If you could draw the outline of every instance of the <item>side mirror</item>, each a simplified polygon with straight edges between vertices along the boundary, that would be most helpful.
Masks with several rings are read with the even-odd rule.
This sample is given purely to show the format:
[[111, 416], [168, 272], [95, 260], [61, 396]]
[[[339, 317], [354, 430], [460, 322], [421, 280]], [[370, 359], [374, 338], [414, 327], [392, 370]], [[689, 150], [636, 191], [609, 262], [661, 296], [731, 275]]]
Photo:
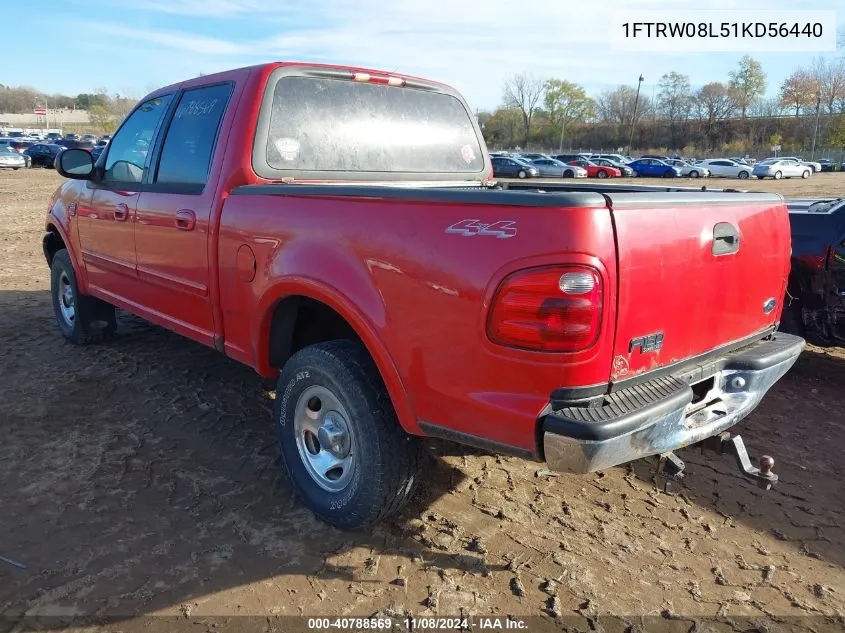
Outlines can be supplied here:
[[91, 178], [94, 172], [94, 161], [91, 153], [85, 150], [76, 148], [69, 148], [61, 152], [57, 157], [55, 163], [56, 168], [59, 173], [66, 178], [86, 180]]

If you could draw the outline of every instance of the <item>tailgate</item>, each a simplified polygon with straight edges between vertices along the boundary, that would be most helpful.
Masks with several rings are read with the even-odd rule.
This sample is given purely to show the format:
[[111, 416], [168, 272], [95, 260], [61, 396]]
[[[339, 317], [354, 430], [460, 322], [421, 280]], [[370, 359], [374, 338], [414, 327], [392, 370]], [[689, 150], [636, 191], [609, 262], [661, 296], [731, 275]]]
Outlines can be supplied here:
[[[790, 231], [785, 202], [776, 194], [710, 193], [662, 193], [608, 194], [617, 238], [618, 258], [618, 304], [612, 380], [618, 380], [699, 355], [767, 329], [779, 318], [789, 269]], [[778, 302], [772, 310], [771, 300]]]

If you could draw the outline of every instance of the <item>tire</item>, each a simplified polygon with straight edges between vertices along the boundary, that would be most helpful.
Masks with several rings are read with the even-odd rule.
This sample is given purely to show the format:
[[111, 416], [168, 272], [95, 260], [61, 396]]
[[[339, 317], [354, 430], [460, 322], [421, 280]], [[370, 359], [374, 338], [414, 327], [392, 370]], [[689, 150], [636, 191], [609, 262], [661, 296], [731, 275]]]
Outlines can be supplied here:
[[810, 176], [810, 171], [808, 170], [806, 170], [802, 172], [802, 178], [805, 179], [809, 178]]
[[758, 176], [760, 175], [756, 176], [758, 178], [756, 179], [763, 180], [764, 178], [764, 176]]
[[784, 176], [783, 175], [781, 171], [777, 171], [774, 175], [774, 179], [780, 179]]
[[81, 345], [99, 342], [112, 336], [116, 330], [116, 316], [114, 307], [104, 301], [79, 293], [73, 267], [67, 250], [63, 249], [54, 254], [51, 265], [51, 293], [55, 317], [61, 333], [70, 342]]
[[738, 175], [738, 179], [744, 180], [748, 179], [750, 174], [746, 171], [741, 171]]
[[11, 169], [13, 169], [13, 171], [16, 171], [20, 169], [20, 167], [15, 167]]
[[670, 171], [665, 171], [663, 175], [664, 178], [670, 178], [674, 177], [674, 172]]
[[690, 177], [695, 179], [700, 177], [699, 171], [694, 170], [689, 173], [689, 175]]
[[520, 170], [518, 173], [518, 177], [521, 179], [522, 179], [526, 178], [527, 174], [524, 170]]
[[[375, 364], [361, 344], [348, 340], [336, 340], [313, 345], [296, 352], [285, 365], [277, 383], [275, 406], [275, 426], [285, 471], [302, 501], [318, 518], [339, 529], [352, 530], [373, 524], [398, 510], [411, 496], [420, 469], [420, 442], [401, 428]], [[330, 444], [333, 432], [337, 446]], [[312, 458], [323, 455], [319, 461]]]
[[607, 172], [604, 170], [599, 170], [597, 173], [597, 177], [600, 178], [607, 178], [608, 176]]
[[639, 177], [638, 176], [638, 172], [634, 170], [633, 169], [631, 176], [633, 178]]
[[574, 171], [570, 170], [566, 170], [563, 174], [563, 177], [566, 178], [574, 178]]

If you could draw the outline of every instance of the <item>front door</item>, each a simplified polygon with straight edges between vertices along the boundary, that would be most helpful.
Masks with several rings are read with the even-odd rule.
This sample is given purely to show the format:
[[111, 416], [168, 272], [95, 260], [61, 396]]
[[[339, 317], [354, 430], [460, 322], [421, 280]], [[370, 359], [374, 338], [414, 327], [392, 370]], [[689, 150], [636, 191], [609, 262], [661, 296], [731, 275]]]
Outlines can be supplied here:
[[218, 169], [222, 159], [223, 143], [215, 160], [215, 147], [221, 122], [232, 92], [232, 83], [223, 83], [186, 90], [180, 97], [167, 128], [156, 165], [151, 171], [150, 184], [138, 199], [135, 238], [137, 266], [142, 304], [154, 312], [171, 328], [184, 335], [209, 345], [214, 345], [214, 329], [212, 302], [209, 293], [209, 269], [208, 246], [211, 213], [216, 193], [214, 185], [216, 178], [209, 178], [213, 163]]
[[88, 184], [92, 196], [78, 206], [78, 228], [83, 260], [91, 286], [110, 296], [127, 300], [132, 296], [137, 281], [135, 240], [134, 236], [136, 205], [148, 165], [148, 151], [166, 111], [171, 98], [167, 95], [151, 99], [139, 106], [124, 122], [107, 149], [107, 155], [102, 168]]

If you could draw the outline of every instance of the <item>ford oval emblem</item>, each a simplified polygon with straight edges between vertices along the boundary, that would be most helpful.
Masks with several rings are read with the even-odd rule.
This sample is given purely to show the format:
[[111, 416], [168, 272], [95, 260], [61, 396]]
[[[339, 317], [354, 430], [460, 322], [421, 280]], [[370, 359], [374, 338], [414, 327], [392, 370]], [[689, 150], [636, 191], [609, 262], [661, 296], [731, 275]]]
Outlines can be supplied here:
[[770, 298], [764, 302], [763, 307], [763, 311], [765, 314], [769, 314], [776, 308], [777, 304], [777, 300], [774, 298]]

